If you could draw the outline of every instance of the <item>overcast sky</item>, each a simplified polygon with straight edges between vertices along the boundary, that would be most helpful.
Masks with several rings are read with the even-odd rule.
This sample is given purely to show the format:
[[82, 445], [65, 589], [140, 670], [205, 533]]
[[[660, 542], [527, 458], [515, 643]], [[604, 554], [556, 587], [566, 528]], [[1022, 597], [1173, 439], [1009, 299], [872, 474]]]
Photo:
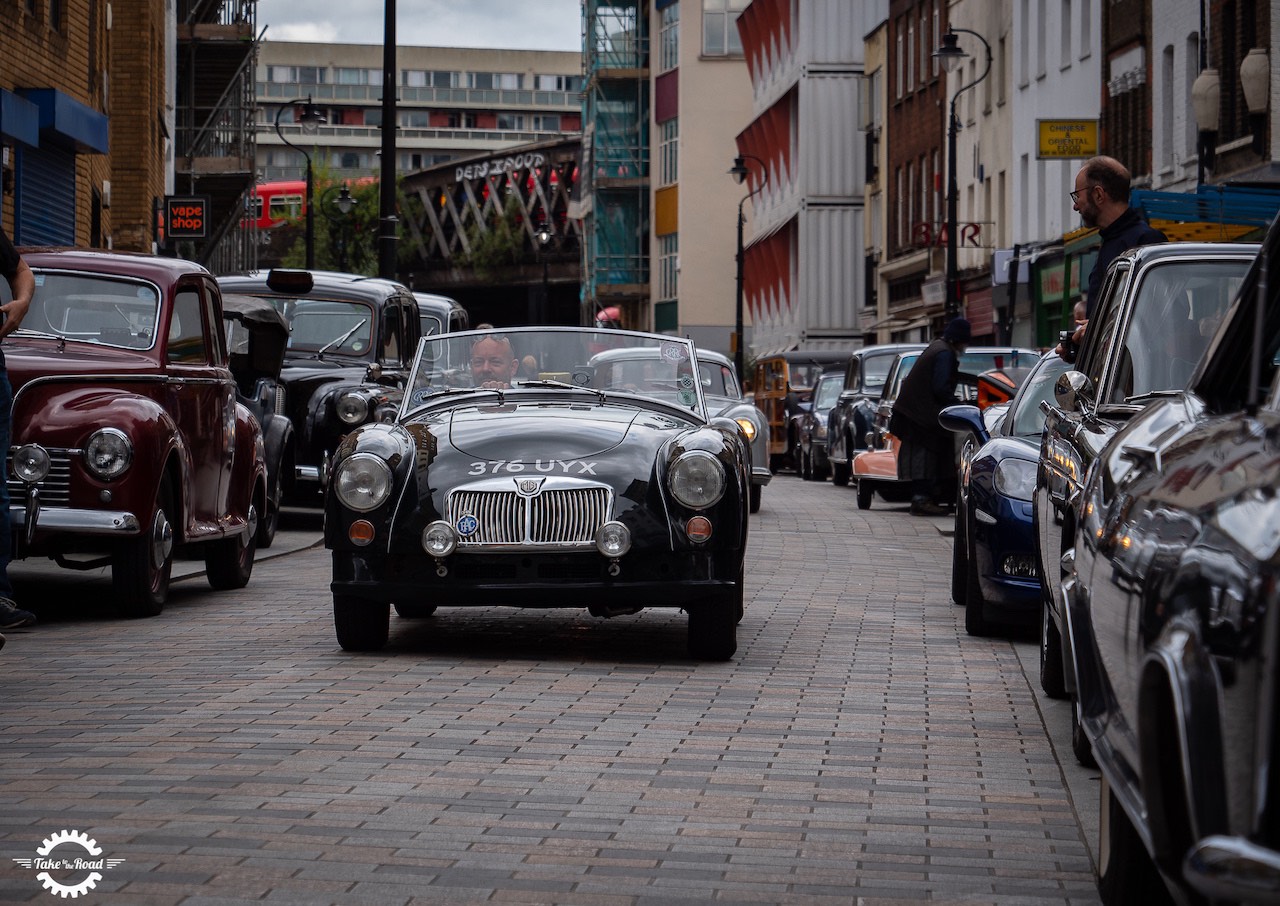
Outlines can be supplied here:
[[[397, 45], [581, 51], [581, 0], [396, 0], [396, 41]], [[382, 44], [385, 25], [385, 0], [258, 0], [258, 30], [267, 25], [266, 40], [330, 43]]]

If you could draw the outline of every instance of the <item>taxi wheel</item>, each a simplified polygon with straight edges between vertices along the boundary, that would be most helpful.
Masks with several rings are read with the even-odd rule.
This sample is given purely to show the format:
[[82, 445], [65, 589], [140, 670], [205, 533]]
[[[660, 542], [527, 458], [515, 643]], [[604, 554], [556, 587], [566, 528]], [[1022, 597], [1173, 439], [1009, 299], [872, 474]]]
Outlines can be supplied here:
[[760, 510], [762, 499], [762, 485], [752, 484], [749, 493], [749, 513], [756, 513]]
[[874, 490], [870, 482], [863, 480], [858, 480], [856, 488], [856, 501], [858, 510], [867, 510], [871, 508]]
[[1081, 710], [1078, 697], [1072, 696], [1072, 729], [1071, 742], [1073, 753], [1081, 766], [1088, 768], [1097, 768], [1098, 766], [1093, 754], [1091, 743], [1081, 724], [1080, 715]]
[[277, 479], [274, 487], [270, 492], [259, 521], [257, 537], [257, 548], [265, 550], [270, 548], [278, 531], [282, 501], [282, 490], [280, 481]]
[[849, 461], [837, 462], [833, 460], [830, 465], [832, 481], [837, 486], [843, 487], [848, 485], [851, 472]]
[[333, 604], [336, 637], [341, 649], [348, 651], [373, 651], [381, 649], [386, 643], [389, 633], [389, 605], [384, 602], [375, 602], [355, 597], [335, 594]]
[[157, 616], [161, 611], [167, 599], [174, 555], [175, 531], [171, 519], [176, 513], [173, 503], [173, 493], [166, 479], [160, 484], [150, 521], [137, 537], [128, 541], [112, 558], [112, 582], [122, 615], [133, 618]]
[[1065, 681], [1061, 635], [1049, 611], [1048, 601], [1043, 601], [1041, 608], [1041, 620], [1039, 673], [1041, 688], [1048, 697], [1061, 700], [1068, 697]]
[[688, 628], [687, 645], [690, 656], [698, 660], [723, 661], [732, 657], [737, 647], [737, 624], [743, 609], [743, 585], [740, 580], [733, 590], [715, 595], [699, 605], [692, 606], [688, 612]]
[[1118, 906], [1140, 902], [1148, 904], [1171, 902], [1166, 888], [1138, 833], [1113, 793], [1105, 775], [1100, 782], [1098, 889], [1102, 902], [1108, 906]]
[[437, 609], [437, 605], [427, 605], [415, 603], [400, 603], [396, 602], [393, 606], [398, 616], [404, 619], [418, 619], [427, 618], [433, 615]]
[[210, 586], [216, 590], [231, 590], [245, 587], [251, 577], [258, 540], [258, 506], [251, 503], [248, 513], [248, 529], [245, 533], [208, 544], [206, 548], [206, 575]]

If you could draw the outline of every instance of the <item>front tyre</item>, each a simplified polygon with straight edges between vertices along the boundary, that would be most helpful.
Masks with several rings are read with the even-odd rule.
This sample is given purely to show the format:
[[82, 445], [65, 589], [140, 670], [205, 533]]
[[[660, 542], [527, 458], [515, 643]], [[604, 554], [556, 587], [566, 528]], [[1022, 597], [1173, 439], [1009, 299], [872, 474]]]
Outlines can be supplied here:
[[335, 594], [333, 604], [336, 637], [341, 648], [346, 651], [376, 651], [385, 646], [389, 634], [389, 605], [385, 602], [375, 602], [355, 597]]
[[760, 511], [762, 499], [762, 485], [755, 484], [751, 484], [749, 492], [749, 512], [754, 514]]
[[1102, 902], [1108, 906], [1127, 906], [1134, 903], [1154, 904], [1170, 902], [1169, 894], [1139, 835], [1111, 790], [1104, 774], [1100, 784], [1098, 888]]
[[251, 576], [259, 537], [257, 507], [253, 505], [249, 507], [247, 531], [233, 537], [209, 543], [205, 559], [207, 580], [214, 590], [229, 590], [241, 588], [247, 585]]
[[965, 572], [965, 627], [968, 635], [982, 637], [993, 635], [997, 627], [990, 621], [984, 616], [985, 600], [981, 587], [976, 555], [976, 545], [973, 535], [973, 525], [966, 521], [966, 545], [968, 556], [967, 568]]
[[166, 601], [173, 563], [175, 541], [173, 492], [167, 480], [163, 480], [159, 486], [153, 511], [144, 531], [137, 537], [126, 542], [112, 557], [112, 576], [113, 588], [123, 615], [132, 618], [156, 616], [161, 612]]
[[839, 462], [832, 460], [830, 463], [831, 477], [834, 485], [842, 487], [847, 486], [849, 482], [851, 473], [851, 468], [850, 461], [847, 459]]
[[867, 510], [871, 508], [874, 491], [871, 483], [865, 480], [858, 480], [856, 487], [856, 501], [858, 510]]
[[1043, 600], [1041, 609], [1040, 658], [1039, 666], [1040, 682], [1043, 691], [1050, 698], [1061, 700], [1066, 699], [1068, 695], [1065, 683], [1061, 635], [1049, 610], [1049, 603]]
[[722, 661], [730, 659], [737, 650], [737, 624], [744, 610], [743, 597], [743, 584], [740, 579], [734, 589], [711, 596], [703, 604], [691, 606], [688, 611], [688, 632], [687, 645], [690, 656], [697, 660]]

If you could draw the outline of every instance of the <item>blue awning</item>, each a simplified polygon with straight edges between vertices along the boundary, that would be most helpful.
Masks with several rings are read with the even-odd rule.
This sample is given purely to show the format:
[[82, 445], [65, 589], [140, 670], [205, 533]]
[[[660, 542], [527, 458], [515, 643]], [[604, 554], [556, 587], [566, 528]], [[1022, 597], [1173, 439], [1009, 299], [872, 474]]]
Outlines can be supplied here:
[[39, 111], [39, 123], [42, 139], [78, 152], [89, 152], [106, 153], [108, 149], [109, 118], [60, 91], [50, 88], [19, 88], [17, 92], [37, 107]]
[[0, 89], [0, 137], [20, 142], [33, 147], [39, 145], [39, 107], [7, 90]]

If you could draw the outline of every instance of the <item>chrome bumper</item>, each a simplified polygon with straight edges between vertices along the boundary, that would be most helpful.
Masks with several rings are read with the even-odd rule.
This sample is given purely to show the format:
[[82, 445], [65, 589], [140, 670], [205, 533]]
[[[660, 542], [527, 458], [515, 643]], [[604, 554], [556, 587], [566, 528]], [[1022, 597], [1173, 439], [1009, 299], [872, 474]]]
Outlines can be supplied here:
[[43, 507], [38, 508], [28, 530], [27, 508], [23, 505], [11, 504], [8, 511], [13, 531], [24, 531], [29, 540], [35, 529], [51, 531], [62, 531], [93, 535], [131, 535], [140, 533], [141, 527], [138, 518], [129, 512]]
[[1210, 899], [1257, 903], [1280, 903], [1280, 852], [1260, 846], [1243, 838], [1224, 835], [1214, 835], [1204, 839], [1191, 849], [1184, 860], [1183, 873], [1186, 880], [1194, 889]]

